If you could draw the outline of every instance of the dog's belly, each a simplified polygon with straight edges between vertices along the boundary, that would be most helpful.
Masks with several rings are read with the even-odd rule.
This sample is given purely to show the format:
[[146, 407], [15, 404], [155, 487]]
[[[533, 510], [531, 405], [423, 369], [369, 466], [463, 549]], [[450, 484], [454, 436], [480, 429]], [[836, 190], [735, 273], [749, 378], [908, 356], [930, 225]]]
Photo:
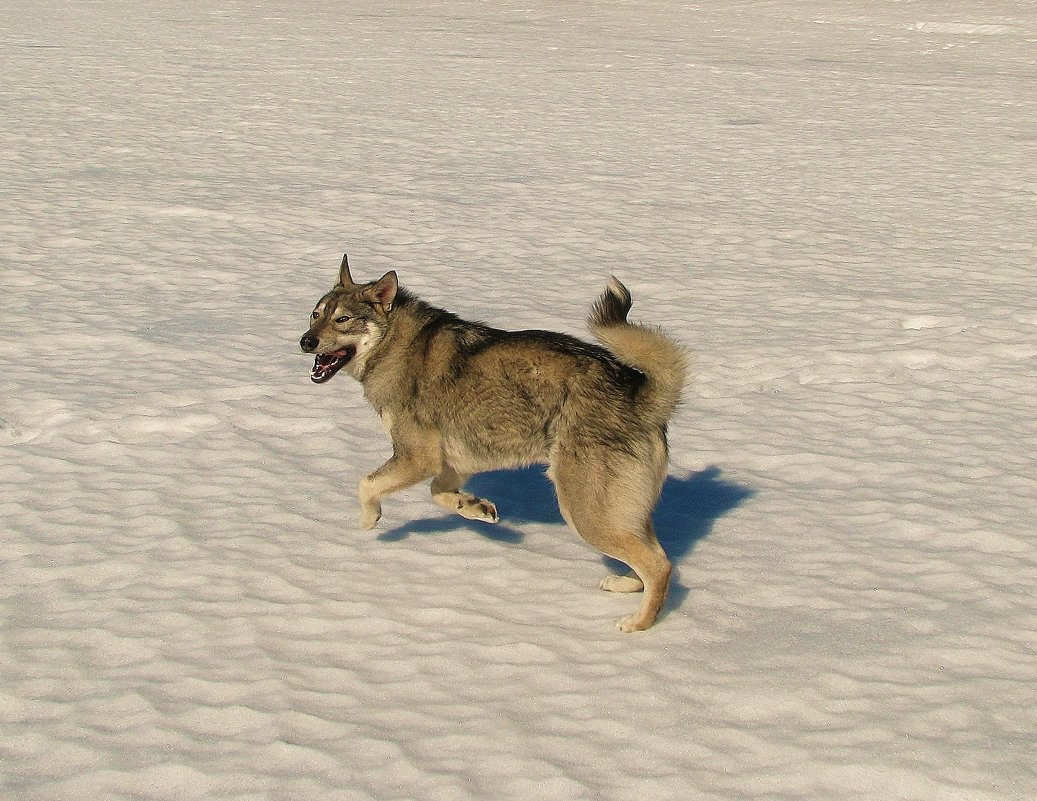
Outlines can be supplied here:
[[460, 474], [472, 474], [494, 470], [513, 468], [547, 462], [548, 450], [542, 443], [527, 441], [516, 441], [512, 438], [489, 435], [485, 440], [476, 442], [455, 437], [443, 438], [443, 453], [444, 461]]

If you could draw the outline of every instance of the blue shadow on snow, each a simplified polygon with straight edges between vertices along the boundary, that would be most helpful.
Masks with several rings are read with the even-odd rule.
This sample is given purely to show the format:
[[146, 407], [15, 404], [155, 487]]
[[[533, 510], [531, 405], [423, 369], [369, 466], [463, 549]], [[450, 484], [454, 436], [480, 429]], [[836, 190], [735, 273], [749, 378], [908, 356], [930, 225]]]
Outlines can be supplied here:
[[[564, 524], [552, 485], [542, 465], [519, 469], [494, 471], [473, 476], [464, 489], [494, 502], [503, 522], [492, 524], [469, 520], [453, 514], [409, 522], [378, 535], [380, 541], [396, 542], [412, 535], [434, 534], [468, 528], [491, 540], [514, 543], [522, 541], [523, 534], [507, 523], [537, 523]], [[718, 466], [711, 467], [684, 477], [667, 476], [653, 518], [658, 539], [676, 568], [693, 549], [695, 544], [710, 534], [716, 520], [752, 496], [753, 490], [724, 479]], [[671, 587], [667, 608], [679, 607], [690, 591], [675, 578]], [[626, 565], [604, 556], [605, 565], [613, 572], [626, 573]]]

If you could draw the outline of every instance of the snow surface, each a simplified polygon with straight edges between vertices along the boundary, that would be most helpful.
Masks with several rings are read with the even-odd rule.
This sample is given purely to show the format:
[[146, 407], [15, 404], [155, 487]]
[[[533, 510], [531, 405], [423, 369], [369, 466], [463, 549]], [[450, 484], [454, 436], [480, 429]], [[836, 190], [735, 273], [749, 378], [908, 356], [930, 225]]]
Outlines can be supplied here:
[[[1028, 2], [547, 2], [27, 2], [0, 14], [0, 359], [0, 613], [0, 795], [5, 799], [968, 799], [1031, 799], [1037, 792], [1037, 612], [1035, 563], [1037, 316], [1034, 287], [1037, 196], [1037, 6]], [[445, 516], [418, 487], [389, 501], [377, 532], [358, 531], [355, 483], [389, 453], [382, 427], [347, 375], [315, 387], [296, 341], [345, 248], [359, 277], [396, 269], [411, 290], [472, 319], [582, 333], [585, 312], [612, 272], [633, 290], [635, 316], [677, 334], [697, 355], [696, 375], [671, 429], [672, 467], [656, 520], [678, 572], [667, 612], [651, 632], [626, 636], [612, 627], [638, 600], [595, 590], [606, 565], [563, 525], [541, 470], [495, 473], [472, 480], [503, 512], [499, 528]]]

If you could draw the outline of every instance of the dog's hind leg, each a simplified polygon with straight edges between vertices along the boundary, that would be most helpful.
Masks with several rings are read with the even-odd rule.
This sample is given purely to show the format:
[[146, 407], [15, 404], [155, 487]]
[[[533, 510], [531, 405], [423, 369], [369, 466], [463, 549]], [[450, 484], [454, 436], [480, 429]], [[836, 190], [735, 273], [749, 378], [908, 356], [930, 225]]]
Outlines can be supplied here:
[[620, 593], [634, 593], [643, 591], [644, 584], [635, 571], [632, 570], [623, 575], [611, 574], [602, 579], [599, 585], [599, 588], [606, 591]]
[[469, 476], [461, 475], [445, 463], [440, 473], [432, 480], [431, 491], [433, 500], [439, 505], [466, 518], [497, 524], [499, 518], [495, 505], [491, 502], [461, 491]]
[[622, 592], [645, 591], [640, 606], [636, 612], [617, 621], [617, 627], [627, 632], [647, 629], [654, 623], [666, 600], [671, 572], [671, 564], [655, 535], [649, 515], [658, 494], [651, 491], [658, 482], [641, 470], [607, 470], [598, 474], [598, 481], [588, 481], [586, 463], [562, 458], [553, 462], [548, 474], [554, 482], [563, 516], [587, 542], [605, 554], [632, 567], [632, 575], [607, 577], [600, 585], [603, 589]]
[[633, 575], [608, 577], [602, 583], [601, 588], [621, 592], [637, 592], [637, 584], [645, 590], [640, 607], [636, 612], [617, 621], [617, 627], [626, 632], [640, 631], [649, 628], [655, 621], [665, 602], [668, 591], [671, 571], [671, 564], [656, 538], [649, 521], [641, 533], [614, 531], [578, 530], [587, 541], [609, 556], [622, 561], [631, 567]]

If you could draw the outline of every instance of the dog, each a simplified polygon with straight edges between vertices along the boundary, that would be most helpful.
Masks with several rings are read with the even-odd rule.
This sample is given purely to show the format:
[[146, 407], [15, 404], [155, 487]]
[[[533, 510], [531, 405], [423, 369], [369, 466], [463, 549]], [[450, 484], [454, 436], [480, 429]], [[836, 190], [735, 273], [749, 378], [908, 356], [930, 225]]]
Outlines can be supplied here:
[[474, 473], [546, 463], [563, 518], [593, 547], [632, 568], [627, 575], [608, 575], [599, 586], [612, 592], [645, 592], [638, 610], [616, 623], [625, 632], [648, 629], [655, 621], [667, 597], [672, 566], [654, 533], [651, 515], [666, 477], [668, 457], [667, 427], [683, 388], [689, 360], [683, 347], [657, 330], [626, 321], [633, 300], [625, 286], [615, 276], [593, 306], [588, 323], [600, 346], [568, 335], [541, 330], [507, 331], [468, 321], [423, 301], [399, 285], [395, 270], [370, 283], [354, 283], [346, 256], [342, 258], [338, 284], [316, 304], [300, 348], [315, 357], [310, 379], [323, 384], [343, 369], [359, 381], [392, 441], [393, 456], [359, 482], [360, 526], [369, 530], [379, 522], [383, 497], [430, 478], [433, 502], [464, 517], [494, 523], [499, 519], [494, 503], [463, 491], [467, 479]]

